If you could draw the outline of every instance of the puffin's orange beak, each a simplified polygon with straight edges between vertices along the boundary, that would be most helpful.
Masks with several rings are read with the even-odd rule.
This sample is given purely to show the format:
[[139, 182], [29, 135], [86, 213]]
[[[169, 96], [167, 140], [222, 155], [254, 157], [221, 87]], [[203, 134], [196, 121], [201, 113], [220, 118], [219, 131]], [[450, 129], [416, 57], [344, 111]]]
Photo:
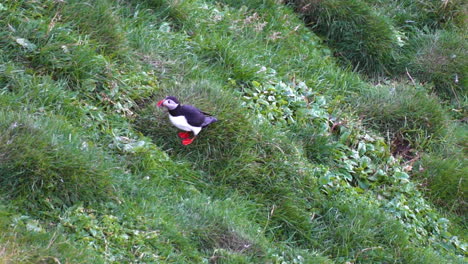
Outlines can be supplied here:
[[158, 105], [156, 106], [161, 107], [164, 101], [164, 99], [160, 101], [156, 104]]

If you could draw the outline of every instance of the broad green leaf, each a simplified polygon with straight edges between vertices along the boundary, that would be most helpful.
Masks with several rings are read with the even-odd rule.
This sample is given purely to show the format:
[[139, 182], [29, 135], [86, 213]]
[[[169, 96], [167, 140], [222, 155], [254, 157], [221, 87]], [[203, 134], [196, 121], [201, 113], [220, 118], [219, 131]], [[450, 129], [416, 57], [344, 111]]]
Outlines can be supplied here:
[[408, 182], [409, 180], [409, 175], [407, 173], [399, 171], [398, 171], [394, 173], [394, 177], [402, 181], [403, 182]]

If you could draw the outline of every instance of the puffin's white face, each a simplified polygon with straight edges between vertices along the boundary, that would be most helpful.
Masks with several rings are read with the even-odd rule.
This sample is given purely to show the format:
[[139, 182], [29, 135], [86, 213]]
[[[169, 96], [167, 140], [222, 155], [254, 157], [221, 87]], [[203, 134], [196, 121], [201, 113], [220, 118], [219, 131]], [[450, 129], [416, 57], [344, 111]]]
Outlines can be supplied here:
[[160, 107], [163, 106], [171, 110], [175, 109], [180, 104], [174, 100], [170, 98], [166, 98], [160, 101], [159, 101], [157, 105]]

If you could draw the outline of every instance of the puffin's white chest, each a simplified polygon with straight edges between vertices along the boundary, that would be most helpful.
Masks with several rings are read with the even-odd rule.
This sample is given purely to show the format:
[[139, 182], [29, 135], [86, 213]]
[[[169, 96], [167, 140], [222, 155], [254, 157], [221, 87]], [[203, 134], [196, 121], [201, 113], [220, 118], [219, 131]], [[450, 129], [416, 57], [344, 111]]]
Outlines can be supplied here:
[[196, 135], [201, 131], [201, 127], [194, 127], [189, 124], [184, 116], [175, 116], [169, 115], [169, 118], [172, 124], [178, 128], [184, 131], [191, 131]]

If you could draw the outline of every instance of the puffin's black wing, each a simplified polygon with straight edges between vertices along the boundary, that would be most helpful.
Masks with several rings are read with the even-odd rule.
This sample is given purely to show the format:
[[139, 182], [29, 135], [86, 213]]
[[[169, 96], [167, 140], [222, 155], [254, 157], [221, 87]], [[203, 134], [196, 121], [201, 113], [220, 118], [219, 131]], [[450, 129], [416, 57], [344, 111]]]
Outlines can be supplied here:
[[218, 121], [217, 118], [216, 118], [212, 116], [207, 116], [206, 115], [205, 120], [202, 125], [203, 128], [207, 127], [209, 125], [214, 122]]
[[205, 115], [197, 108], [193, 106], [189, 105], [181, 105], [174, 110], [170, 110], [169, 113], [173, 116], [184, 116], [189, 124], [192, 126], [197, 127], [201, 127], [205, 120]]
[[202, 125], [203, 128], [207, 127], [210, 124], [218, 121], [218, 119], [211, 114], [201, 111], [201, 114], [202, 112], [205, 116], [205, 119]]

